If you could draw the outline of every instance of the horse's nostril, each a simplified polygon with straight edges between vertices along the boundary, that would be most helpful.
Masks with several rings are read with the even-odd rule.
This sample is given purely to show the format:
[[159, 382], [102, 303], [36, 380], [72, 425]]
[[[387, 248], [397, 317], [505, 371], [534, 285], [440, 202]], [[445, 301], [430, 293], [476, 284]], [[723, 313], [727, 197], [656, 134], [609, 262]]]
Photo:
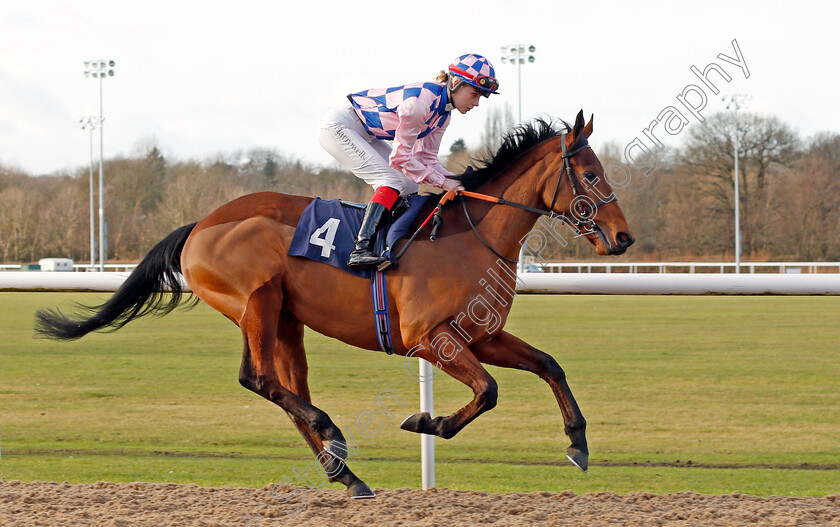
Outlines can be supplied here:
[[634, 240], [633, 236], [626, 232], [621, 231], [616, 236], [616, 240], [620, 247], [626, 248], [633, 244], [635, 240]]

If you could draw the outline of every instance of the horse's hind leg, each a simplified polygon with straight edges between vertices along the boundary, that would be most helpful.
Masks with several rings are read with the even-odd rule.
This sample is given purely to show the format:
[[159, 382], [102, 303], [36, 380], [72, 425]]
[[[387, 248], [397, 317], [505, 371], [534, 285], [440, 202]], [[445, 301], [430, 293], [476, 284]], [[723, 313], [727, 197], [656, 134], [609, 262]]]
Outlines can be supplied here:
[[588, 449], [585, 434], [586, 422], [566, 381], [565, 373], [553, 357], [529, 345], [520, 339], [503, 331], [499, 335], [489, 340], [471, 345], [471, 349], [477, 359], [483, 363], [501, 367], [512, 368], [528, 371], [536, 374], [549, 384], [559, 404], [565, 422], [565, 432], [572, 442], [571, 446], [567, 448], [567, 457], [578, 467], [586, 473], [588, 466]]
[[[281, 310], [282, 300], [281, 293], [269, 283], [252, 294], [240, 324], [244, 338], [244, 352], [239, 378], [242, 385], [278, 405], [288, 414], [323, 466], [330, 480], [346, 484], [348, 495], [355, 498], [371, 497], [375, 496], [369, 487], [352, 473], [345, 463], [347, 450], [345, 440], [339, 428], [334, 425], [327, 414], [311, 404], [307, 378], [308, 371], [303, 343], [303, 325], [291, 313]], [[325, 450], [330, 455], [322, 455]]]

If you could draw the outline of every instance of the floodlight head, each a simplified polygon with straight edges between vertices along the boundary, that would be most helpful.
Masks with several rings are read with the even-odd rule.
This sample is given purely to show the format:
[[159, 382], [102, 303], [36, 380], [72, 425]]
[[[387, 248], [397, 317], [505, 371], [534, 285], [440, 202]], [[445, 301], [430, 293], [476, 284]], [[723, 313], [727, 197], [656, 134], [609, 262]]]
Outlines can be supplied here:
[[535, 52], [535, 46], [531, 45], [530, 47], [529, 45], [528, 51], [532, 53]]
[[729, 94], [721, 96], [721, 100], [726, 104], [725, 108], [728, 110], [730, 109], [739, 110], [746, 107], [748, 102], [752, 99], [751, 95], [743, 94]]

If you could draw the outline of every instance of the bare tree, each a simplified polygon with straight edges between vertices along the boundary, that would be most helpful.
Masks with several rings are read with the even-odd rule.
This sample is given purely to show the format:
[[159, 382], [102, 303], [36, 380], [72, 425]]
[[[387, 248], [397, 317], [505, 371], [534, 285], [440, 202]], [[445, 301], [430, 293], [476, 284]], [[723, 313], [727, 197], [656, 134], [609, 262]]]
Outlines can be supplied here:
[[771, 202], [772, 216], [768, 225], [774, 240], [772, 251], [775, 256], [800, 260], [840, 260], [840, 209], [836, 206], [840, 198], [840, 135], [821, 134], [812, 140], [808, 148], [791, 170], [785, 172], [775, 183], [772, 190]]
[[733, 137], [737, 137], [740, 146], [739, 177], [744, 252], [748, 253], [761, 246], [759, 221], [766, 218], [766, 206], [765, 193], [768, 177], [778, 173], [779, 169], [791, 166], [798, 153], [799, 141], [795, 132], [775, 117], [767, 117], [749, 113], [733, 112], [714, 114], [706, 119], [705, 123], [693, 125], [688, 131], [688, 135], [680, 162], [702, 181], [701, 191], [715, 199], [714, 213], [734, 216], [734, 185], [733, 172], [734, 160]]
[[197, 221], [224, 203], [247, 193], [246, 189], [242, 187], [236, 177], [236, 170], [225, 163], [217, 162], [207, 168], [196, 162], [178, 163], [169, 172], [162, 198], [155, 216], [156, 237], [159, 237], [180, 226]]
[[138, 247], [147, 245], [155, 240], [152, 234], [153, 228], [149, 219], [155, 212], [162, 197], [166, 175], [166, 161], [158, 148], [153, 145], [140, 157], [131, 159], [120, 159], [108, 161], [106, 171], [109, 175], [106, 186], [106, 217], [108, 221], [108, 257], [115, 259], [134, 259]]

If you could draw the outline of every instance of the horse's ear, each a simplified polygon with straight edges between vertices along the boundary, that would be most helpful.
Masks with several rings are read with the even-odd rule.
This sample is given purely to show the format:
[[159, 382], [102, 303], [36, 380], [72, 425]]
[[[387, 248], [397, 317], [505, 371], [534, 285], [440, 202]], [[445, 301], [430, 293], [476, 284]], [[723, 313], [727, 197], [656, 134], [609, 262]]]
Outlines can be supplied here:
[[585, 123], [583, 114], [583, 110], [580, 110], [576, 117], [574, 125], [570, 133], [572, 144], [574, 144], [578, 139], [584, 127]]
[[589, 121], [583, 129], [582, 131], [584, 136], [588, 139], [592, 133], [593, 131], [593, 126], [594, 114], [592, 114]]

